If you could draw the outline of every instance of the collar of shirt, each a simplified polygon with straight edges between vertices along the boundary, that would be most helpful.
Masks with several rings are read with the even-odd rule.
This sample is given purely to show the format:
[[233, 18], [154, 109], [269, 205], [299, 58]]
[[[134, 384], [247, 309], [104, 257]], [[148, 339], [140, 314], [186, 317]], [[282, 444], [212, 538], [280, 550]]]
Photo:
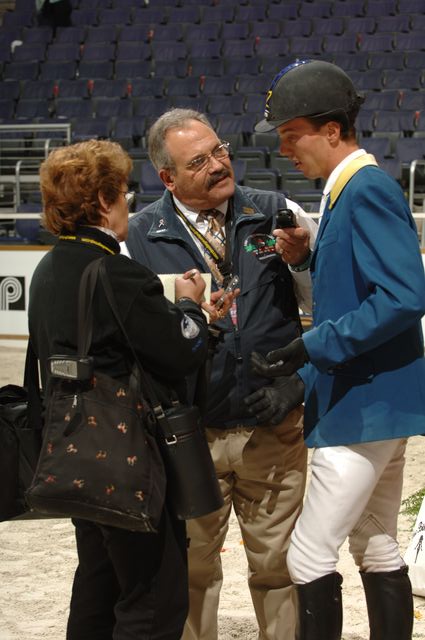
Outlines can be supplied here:
[[320, 204], [319, 216], [320, 218], [323, 214], [329, 194], [340, 174], [347, 165], [353, 160], [367, 153], [364, 149], [358, 149], [350, 154], [339, 163], [334, 169], [329, 176], [324, 188], [323, 193]]
[[[190, 208], [173, 196], [173, 199], [177, 207], [187, 218], [200, 232], [204, 234], [207, 229], [208, 222], [204, 216], [200, 216], [200, 210]], [[215, 208], [220, 211], [225, 215], [227, 213], [228, 205], [228, 201], [226, 201]], [[182, 224], [185, 222], [178, 216], [177, 216]]]

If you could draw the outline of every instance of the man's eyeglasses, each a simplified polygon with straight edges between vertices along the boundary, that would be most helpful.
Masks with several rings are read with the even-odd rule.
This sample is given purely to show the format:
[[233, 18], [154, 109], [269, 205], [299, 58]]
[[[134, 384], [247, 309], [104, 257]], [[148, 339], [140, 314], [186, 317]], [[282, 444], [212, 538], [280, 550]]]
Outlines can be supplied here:
[[223, 141], [216, 147], [211, 152], [211, 153], [196, 157], [186, 165], [186, 168], [193, 171], [198, 171], [203, 169], [207, 166], [209, 162], [211, 157], [217, 160], [222, 160], [229, 157], [230, 151], [230, 143]]
[[122, 191], [120, 192], [124, 195], [127, 205], [129, 206], [134, 202], [135, 196], [135, 192], [133, 191]]

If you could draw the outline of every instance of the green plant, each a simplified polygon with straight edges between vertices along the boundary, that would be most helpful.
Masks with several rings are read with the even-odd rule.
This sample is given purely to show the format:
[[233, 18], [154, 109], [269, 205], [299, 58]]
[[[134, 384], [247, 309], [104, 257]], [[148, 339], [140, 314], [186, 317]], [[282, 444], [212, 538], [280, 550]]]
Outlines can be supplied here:
[[406, 514], [413, 517], [416, 517], [418, 513], [425, 495], [425, 486], [402, 501], [402, 513]]

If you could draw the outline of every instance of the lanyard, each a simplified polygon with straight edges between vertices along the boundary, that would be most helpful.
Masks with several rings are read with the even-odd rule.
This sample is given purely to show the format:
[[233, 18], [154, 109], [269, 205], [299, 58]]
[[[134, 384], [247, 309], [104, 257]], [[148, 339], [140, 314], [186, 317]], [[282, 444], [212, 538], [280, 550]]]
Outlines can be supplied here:
[[59, 240], [78, 242], [81, 242], [94, 245], [101, 248], [112, 255], [117, 253], [99, 241], [87, 237], [74, 235], [60, 235]]
[[221, 258], [203, 235], [191, 222], [177, 206], [173, 199], [173, 204], [176, 212], [192, 233], [209, 253], [217, 265], [224, 278], [224, 287], [230, 279], [232, 274], [231, 251], [230, 242], [232, 210], [231, 203], [230, 201], [229, 204], [230, 209], [226, 217], [225, 230], [225, 260]]
[[[174, 203], [174, 207], [176, 212], [192, 233], [201, 243], [205, 249], [206, 249], [217, 264], [218, 266], [223, 262], [221, 258], [215, 250], [201, 232], [200, 232]], [[227, 243], [227, 237], [226, 239], [226, 245]]]

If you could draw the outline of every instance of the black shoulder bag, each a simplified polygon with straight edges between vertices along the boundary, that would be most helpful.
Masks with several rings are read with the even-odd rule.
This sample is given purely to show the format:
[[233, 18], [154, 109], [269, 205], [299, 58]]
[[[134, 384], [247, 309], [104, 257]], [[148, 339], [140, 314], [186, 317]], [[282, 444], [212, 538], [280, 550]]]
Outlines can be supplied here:
[[[164, 505], [166, 482], [164, 467], [155, 437], [151, 431], [150, 411], [142, 399], [140, 381], [142, 376], [136, 358], [128, 381], [124, 382], [92, 369], [92, 358], [88, 355], [92, 337], [92, 302], [102, 258], [89, 264], [84, 271], [80, 285], [78, 308], [78, 356], [54, 356], [49, 359], [50, 381], [46, 402], [46, 413], [42, 449], [33, 481], [26, 494], [28, 505], [39, 513], [86, 519], [101, 524], [142, 532], [156, 532]], [[135, 350], [124, 333], [133, 354]]]

